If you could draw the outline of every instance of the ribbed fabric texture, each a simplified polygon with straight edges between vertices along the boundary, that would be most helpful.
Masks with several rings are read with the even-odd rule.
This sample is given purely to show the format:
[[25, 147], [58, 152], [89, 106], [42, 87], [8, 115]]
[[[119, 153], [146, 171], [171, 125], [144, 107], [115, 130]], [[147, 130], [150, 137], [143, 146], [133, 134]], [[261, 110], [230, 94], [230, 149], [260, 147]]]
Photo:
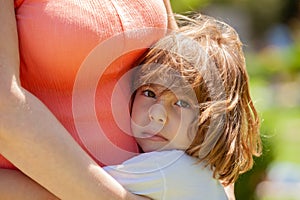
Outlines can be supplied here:
[[[85, 93], [89, 93], [89, 89], [82, 91], [82, 112], [73, 113], [72, 106], [72, 92], [82, 64], [95, 47], [123, 32], [138, 30], [125, 36], [132, 42], [139, 42], [144, 39], [149, 45], [164, 34], [159, 33], [154, 37], [141, 29], [149, 27], [154, 27], [166, 29], [167, 21], [165, 8], [162, 0], [47, 0], [15, 0], [17, 22], [19, 35], [21, 67], [20, 73], [22, 85], [44, 102], [80, 145], [92, 155], [99, 164], [116, 164], [128, 158], [131, 154], [122, 155], [117, 152], [110, 152], [109, 146], [100, 144], [97, 126], [101, 126], [110, 142], [126, 152], [138, 152], [137, 146], [133, 138], [119, 128], [114, 118], [111, 107], [111, 98], [115, 85], [120, 77], [129, 70], [136, 58], [141, 55], [145, 48], [131, 52], [119, 57], [111, 63], [109, 67], [101, 64], [101, 55], [97, 55], [99, 59], [98, 70], [107, 69], [100, 79], [93, 94], [95, 104], [93, 108], [94, 113], [84, 112], [89, 110], [91, 105], [84, 100]], [[129, 127], [129, 113], [127, 107], [127, 97], [130, 92], [125, 90], [124, 94], [120, 94], [118, 98], [120, 109], [126, 111], [122, 117], [127, 131]], [[0, 155], [0, 167], [8, 168], [14, 167]], [[100, 158], [103, 152], [109, 155], [112, 159], [103, 163]], [[126, 43], [127, 39], [122, 42], [115, 41], [109, 48], [115, 48]], [[75, 124], [74, 117], [79, 123]]]

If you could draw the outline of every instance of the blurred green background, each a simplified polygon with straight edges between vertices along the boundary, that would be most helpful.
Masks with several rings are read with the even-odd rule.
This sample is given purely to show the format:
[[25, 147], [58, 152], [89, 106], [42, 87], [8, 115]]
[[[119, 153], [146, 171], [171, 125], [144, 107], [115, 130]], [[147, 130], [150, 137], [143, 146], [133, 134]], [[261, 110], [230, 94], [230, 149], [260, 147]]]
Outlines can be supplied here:
[[205, 14], [213, 16], [226, 22], [235, 28], [240, 35], [241, 39], [244, 44], [244, 49], [246, 56], [247, 66], [250, 77], [251, 92], [262, 121], [261, 132], [264, 149], [262, 156], [255, 159], [255, 163], [252, 170], [240, 176], [235, 187], [236, 199], [241, 200], [300, 200], [300, 81], [300, 0], [182, 0], [171, 0], [174, 13], [186, 14], [191, 11]]

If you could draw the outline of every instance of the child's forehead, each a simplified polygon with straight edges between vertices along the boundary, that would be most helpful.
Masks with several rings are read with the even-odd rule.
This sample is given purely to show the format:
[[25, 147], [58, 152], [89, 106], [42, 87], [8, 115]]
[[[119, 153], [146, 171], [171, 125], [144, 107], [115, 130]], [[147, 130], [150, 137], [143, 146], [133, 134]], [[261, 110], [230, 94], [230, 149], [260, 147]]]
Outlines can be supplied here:
[[137, 74], [136, 81], [137, 83], [141, 85], [150, 84], [155, 84], [163, 86], [169, 89], [175, 87], [183, 87], [187, 85], [188, 84], [187, 82], [178, 69], [174, 69], [174, 66], [172, 66], [165, 64], [145, 64], [147, 65], [142, 65], [140, 69]]

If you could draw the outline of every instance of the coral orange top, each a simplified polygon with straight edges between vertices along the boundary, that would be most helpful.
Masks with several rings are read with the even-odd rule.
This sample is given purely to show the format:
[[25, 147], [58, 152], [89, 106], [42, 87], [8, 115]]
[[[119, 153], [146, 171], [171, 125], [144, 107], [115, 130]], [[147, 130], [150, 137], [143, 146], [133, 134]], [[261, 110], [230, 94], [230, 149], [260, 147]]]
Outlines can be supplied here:
[[[148, 46], [164, 34], [164, 31], [153, 32], [146, 27], [166, 29], [167, 23], [166, 11], [162, 0], [39, 0], [16, 0], [15, 4], [20, 46], [21, 70], [21, 82], [24, 87], [35, 95], [49, 108], [75, 139], [100, 165], [115, 164], [127, 159], [138, 151], [135, 141], [130, 135], [128, 130], [129, 122], [128, 100], [129, 92], [128, 81], [122, 82], [123, 86], [118, 93], [115, 87], [121, 77], [127, 72], [134, 61], [144, 50]], [[0, 168], [13, 168], [15, 167], [0, 155]], [[141, 45], [140, 49], [133, 45]], [[115, 97], [114, 104], [111, 96]], [[116, 117], [120, 122], [116, 122]]]

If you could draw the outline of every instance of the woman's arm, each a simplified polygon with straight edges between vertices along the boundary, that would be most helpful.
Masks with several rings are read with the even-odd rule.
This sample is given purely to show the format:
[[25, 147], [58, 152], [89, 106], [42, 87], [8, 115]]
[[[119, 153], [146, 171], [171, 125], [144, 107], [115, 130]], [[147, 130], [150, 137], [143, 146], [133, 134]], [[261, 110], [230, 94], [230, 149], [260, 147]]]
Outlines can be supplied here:
[[0, 0], [0, 22], [1, 26], [0, 33], [0, 152], [26, 174], [61, 199], [144, 199], [133, 195], [128, 192], [119, 184], [98, 166], [79, 146], [47, 108], [35, 97], [20, 86], [19, 75], [19, 59], [17, 33], [13, 4], [13, 0]]
[[[9, 89], [9, 85], [3, 85], [9, 83], [9, 79], [12, 79], [12, 74], [18, 75], [19, 58], [18, 54], [18, 50], [17, 33], [14, 27], [16, 27], [15, 20], [4, 20], [10, 18], [14, 18], [15, 14], [13, 9], [11, 9], [13, 1], [9, 1], [4, 6], [2, 0], [1, 2], [2, 7], [0, 9], [3, 9], [7, 12], [0, 11], [0, 19], [3, 26], [0, 30], [0, 50], [1, 48], [0, 60], [1, 86], [1, 91], [5, 89]], [[15, 170], [4, 169], [0, 169], [0, 189], [1, 199], [42, 199], [56, 199], [56, 197], [45, 189], [19, 171]], [[3, 91], [0, 97], [2, 101], [5, 96], [2, 96], [8, 91]], [[5, 104], [1, 101], [0, 101], [0, 110]], [[4, 66], [11, 66], [11, 68], [4, 68]], [[4, 8], [8, 5], [8, 10]], [[5, 27], [11, 27], [13, 28], [4, 28]]]
[[57, 200], [59, 199], [28, 177], [26, 176], [21, 172], [16, 170], [4, 169], [0, 169], [0, 199], [26, 200], [39, 200], [43, 199], [52, 200]]

